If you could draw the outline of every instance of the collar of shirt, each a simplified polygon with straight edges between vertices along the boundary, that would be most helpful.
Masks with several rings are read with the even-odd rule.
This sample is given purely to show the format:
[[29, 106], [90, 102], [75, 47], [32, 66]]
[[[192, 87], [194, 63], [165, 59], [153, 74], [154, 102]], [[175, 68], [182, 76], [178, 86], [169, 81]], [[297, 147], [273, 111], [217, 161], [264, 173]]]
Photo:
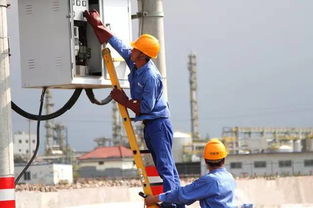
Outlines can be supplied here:
[[222, 168], [215, 169], [211, 171], [209, 171], [209, 173], [213, 173], [223, 171], [225, 171], [225, 167], [220, 167]]
[[141, 75], [144, 71], [145, 73], [145, 71], [147, 68], [148, 70], [151, 65], [151, 61], [148, 62], [144, 65], [141, 67], [136, 69], [136, 67], [134, 73], [137, 75]]

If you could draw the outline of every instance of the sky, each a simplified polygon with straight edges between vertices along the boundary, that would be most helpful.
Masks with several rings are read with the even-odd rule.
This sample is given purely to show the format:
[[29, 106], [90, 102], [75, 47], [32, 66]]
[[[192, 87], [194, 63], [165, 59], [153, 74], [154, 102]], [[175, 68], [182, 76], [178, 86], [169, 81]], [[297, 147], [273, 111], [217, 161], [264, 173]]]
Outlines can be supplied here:
[[[168, 91], [171, 118], [175, 131], [190, 132], [189, 75], [187, 66], [188, 56], [192, 51], [197, 57], [198, 98], [200, 133], [202, 137], [220, 137], [223, 127], [243, 126], [248, 127], [313, 127], [313, 93], [312, 89], [313, 61], [313, 1], [307, 0], [233, 0], [229, 1], [213, 0], [169, 0], [164, 2], [164, 22]], [[112, 105], [98, 106], [91, 104], [83, 91], [78, 101], [72, 109], [54, 121], [67, 126], [70, 145], [76, 151], [87, 151], [92, 149], [97, 145], [93, 140], [98, 137], [111, 137], [112, 115], [111, 111]], [[11, 54], [11, 90], [12, 100], [24, 109], [33, 113], [38, 113], [41, 90], [21, 88], [21, 81], [17, 45], [19, 41], [15, 34], [17, 30], [16, 17], [13, 12], [16, 7], [16, 0], [11, 0], [12, 6], [8, 11], [10, 19], [9, 23]], [[68, 100], [73, 90], [51, 90], [55, 105], [54, 110], [60, 107]], [[13, 131], [28, 131], [29, 122], [12, 111]], [[96, 90], [96, 95], [99, 99], [108, 96], [110, 89]], [[42, 123], [41, 134], [41, 143], [44, 143], [45, 128]], [[31, 121], [31, 132], [36, 133], [36, 123]], [[138, 28], [133, 27], [134, 34]]]

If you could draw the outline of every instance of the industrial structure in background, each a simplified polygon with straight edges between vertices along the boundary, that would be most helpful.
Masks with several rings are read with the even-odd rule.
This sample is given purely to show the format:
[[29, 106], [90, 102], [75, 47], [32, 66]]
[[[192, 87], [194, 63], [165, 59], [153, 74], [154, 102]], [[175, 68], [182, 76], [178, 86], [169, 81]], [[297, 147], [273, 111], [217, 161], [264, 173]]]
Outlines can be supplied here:
[[112, 115], [113, 119], [112, 128], [112, 141], [114, 145], [120, 144], [118, 145], [124, 145], [127, 140], [126, 140], [124, 131], [122, 126], [121, 117], [119, 114], [119, 113], [116, 102], [114, 101], [112, 101]]
[[[57, 123], [55, 123], [53, 119], [51, 119], [46, 121], [45, 126], [46, 130], [45, 149], [44, 147], [45, 152], [44, 153], [45, 159], [51, 160], [51, 159], [55, 160], [56, 158], [58, 162], [69, 163], [71, 162], [72, 158], [71, 154], [72, 150], [69, 146], [68, 139], [67, 129], [64, 125]], [[53, 108], [54, 104], [52, 101], [52, 96], [51, 91], [47, 89], [45, 97], [45, 111], [47, 115], [51, 114], [53, 112]]]
[[[313, 152], [313, 128], [274, 128], [240, 127], [224, 127], [222, 131], [222, 135], [220, 139], [223, 141], [230, 154], [256, 154], [282, 152]], [[196, 162], [200, 161], [202, 152], [206, 142], [209, 138], [204, 139], [200, 137], [199, 128], [199, 118], [197, 96], [197, 62], [195, 53], [191, 53], [189, 56], [188, 69], [190, 73], [189, 77], [190, 91], [191, 127], [191, 135], [179, 132], [174, 133], [174, 156], [176, 156], [175, 160], [181, 162]]]
[[196, 141], [200, 140], [199, 125], [199, 112], [198, 108], [197, 91], [197, 68], [196, 55], [193, 53], [192, 52], [189, 56], [188, 68], [189, 74], [190, 95], [190, 102], [191, 122], [191, 130], [192, 138], [195, 142]]
[[224, 127], [222, 134], [222, 139], [231, 154], [238, 154], [261, 153], [284, 152], [308, 152], [313, 151], [313, 128], [268, 128], [246, 127]]
[[[207, 139], [201, 138], [199, 130], [199, 112], [197, 94], [198, 93], [197, 88], [197, 64], [196, 55], [192, 52], [188, 57], [189, 84], [190, 88], [190, 115], [191, 131], [191, 135], [186, 134], [184, 133], [178, 132], [174, 134], [174, 143], [180, 147], [173, 149], [177, 151], [182, 151], [182, 158], [174, 158], [178, 161], [185, 162], [195, 162], [200, 161], [204, 146], [205, 146]], [[174, 153], [177, 157], [181, 153]]]

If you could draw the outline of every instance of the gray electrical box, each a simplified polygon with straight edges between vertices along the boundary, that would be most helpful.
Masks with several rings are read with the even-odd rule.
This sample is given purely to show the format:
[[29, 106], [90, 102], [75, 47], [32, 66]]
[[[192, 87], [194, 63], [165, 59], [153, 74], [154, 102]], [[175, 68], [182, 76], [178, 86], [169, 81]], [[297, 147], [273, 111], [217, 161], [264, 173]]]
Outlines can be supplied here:
[[[20, 42], [22, 81], [22, 86], [28, 88], [39, 88], [43, 87], [58, 88], [98, 88], [111, 87], [111, 83], [102, 60], [102, 53], [103, 45], [100, 45], [92, 29], [83, 16], [83, 11], [87, 10], [96, 9], [100, 13], [102, 20], [111, 30], [115, 34], [126, 43], [129, 43], [131, 39], [131, 27], [130, 0], [19, 0], [19, 20]], [[128, 87], [127, 75], [129, 71], [125, 62], [114, 62], [122, 87]], [[119, 54], [113, 49], [111, 49], [112, 57], [121, 60]]]

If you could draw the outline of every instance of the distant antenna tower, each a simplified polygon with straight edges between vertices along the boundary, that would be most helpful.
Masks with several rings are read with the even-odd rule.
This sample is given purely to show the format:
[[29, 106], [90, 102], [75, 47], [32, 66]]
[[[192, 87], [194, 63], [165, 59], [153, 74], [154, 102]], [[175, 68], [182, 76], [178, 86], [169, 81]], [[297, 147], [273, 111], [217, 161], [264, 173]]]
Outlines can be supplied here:
[[199, 115], [198, 111], [197, 94], [197, 71], [196, 64], [197, 66], [196, 59], [196, 55], [193, 53], [192, 52], [189, 56], [189, 58], [188, 69], [190, 73], [190, 77], [189, 81], [190, 85], [190, 97], [191, 117], [191, 128], [192, 136], [193, 140], [200, 140], [199, 125]]
[[117, 104], [114, 100], [113, 103], [112, 107], [113, 115], [113, 119], [112, 132], [112, 136], [113, 144], [116, 145], [121, 145], [123, 144], [122, 127], [121, 120], [118, 109], [117, 108]]
[[[47, 120], [45, 124], [46, 132], [45, 152], [45, 155], [50, 155], [52, 154], [53, 140], [53, 131], [54, 125], [53, 120]], [[51, 93], [49, 89], [47, 89], [45, 95], [45, 110], [47, 115], [52, 113], [52, 109], [54, 105], [51, 101], [52, 97]]]
[[[47, 120], [45, 124], [46, 132], [45, 154], [46, 155], [62, 155], [65, 153], [69, 151], [69, 147], [67, 133], [67, 128], [63, 125], [55, 123], [54, 122], [53, 120]], [[54, 103], [52, 103], [52, 95], [49, 89], [46, 90], [45, 101], [45, 108], [46, 114], [51, 114], [53, 110]]]
[[62, 153], [64, 153], [69, 150], [68, 137], [67, 132], [67, 128], [63, 125], [58, 123], [54, 125], [54, 135], [53, 139], [54, 147], [55, 148], [58, 150], [62, 151]]

